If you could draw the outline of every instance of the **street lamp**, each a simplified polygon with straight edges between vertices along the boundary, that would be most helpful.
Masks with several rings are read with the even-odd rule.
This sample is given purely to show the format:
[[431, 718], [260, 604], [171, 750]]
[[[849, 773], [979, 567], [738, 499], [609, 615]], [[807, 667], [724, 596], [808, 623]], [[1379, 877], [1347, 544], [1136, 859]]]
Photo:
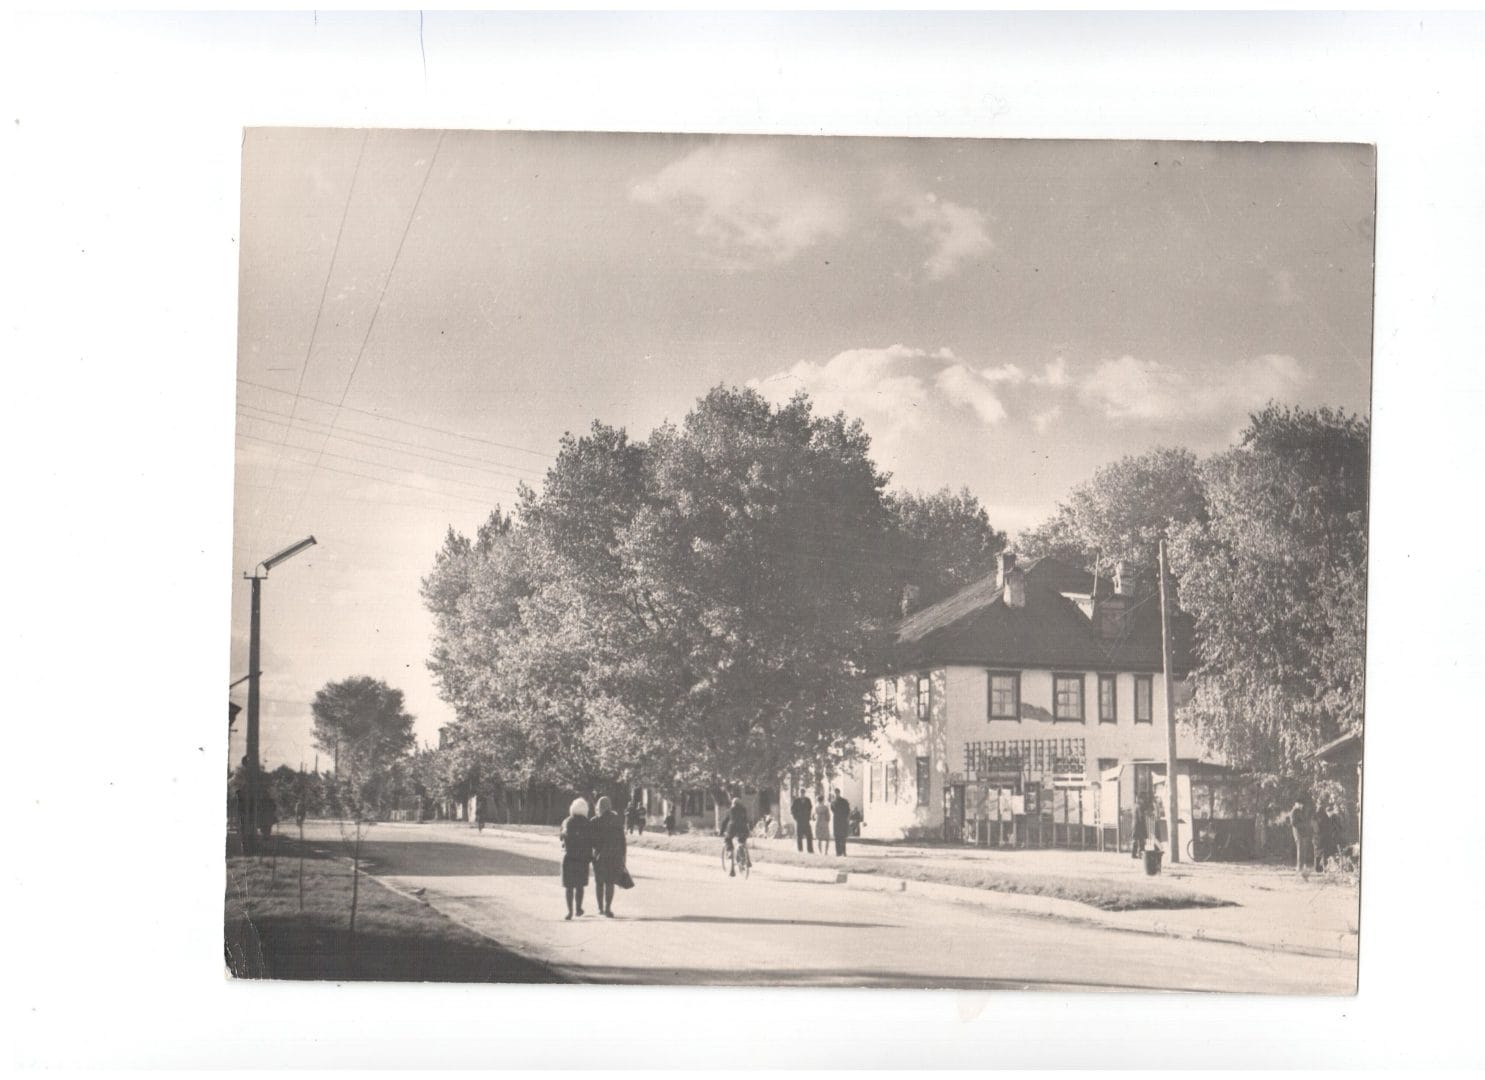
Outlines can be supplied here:
[[317, 543], [312, 535], [269, 557], [258, 564], [259, 573], [244, 576], [251, 581], [251, 601], [246, 743], [244, 770], [242, 817], [239, 824], [239, 832], [244, 851], [252, 851], [256, 845], [256, 831], [258, 827], [258, 802], [260, 793], [259, 722], [260, 630], [261, 584], [272, 568]]

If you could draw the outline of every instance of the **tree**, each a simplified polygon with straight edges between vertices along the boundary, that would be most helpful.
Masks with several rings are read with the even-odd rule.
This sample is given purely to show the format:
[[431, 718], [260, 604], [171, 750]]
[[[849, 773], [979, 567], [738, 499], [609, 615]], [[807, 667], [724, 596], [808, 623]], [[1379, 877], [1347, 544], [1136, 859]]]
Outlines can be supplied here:
[[393, 794], [396, 763], [413, 749], [413, 717], [405, 712], [402, 691], [390, 688], [385, 682], [366, 676], [357, 676], [328, 684], [316, 693], [312, 706], [314, 741], [317, 748], [335, 757], [335, 789], [341, 810], [359, 820], [377, 817]]
[[1140, 455], [1128, 456], [1101, 468], [1087, 481], [1076, 486], [1047, 522], [1022, 534], [1017, 542], [1027, 556], [1052, 555], [1088, 570], [1110, 571], [1120, 560], [1153, 587], [1158, 567], [1158, 543], [1188, 523], [1205, 521], [1207, 509], [1201, 468], [1193, 452], [1183, 448], [1160, 448]]
[[589, 792], [638, 775], [668, 784], [767, 785], [794, 767], [841, 757], [871, 725], [862, 708], [862, 678], [876, 662], [900, 583], [892, 549], [892, 521], [863, 428], [842, 416], [816, 417], [803, 394], [776, 410], [754, 391], [718, 388], [699, 401], [682, 425], [664, 425], [644, 444], [597, 422], [585, 437], [566, 436], [540, 491], [525, 490], [513, 526], [481, 543], [450, 535], [423, 590], [438, 625], [431, 665], [468, 738], [477, 741], [507, 783], [547, 780]]
[[1369, 422], [1330, 409], [1294, 410], [1271, 405], [1253, 416], [1237, 447], [1206, 460], [1202, 468], [1208, 515], [1179, 529], [1170, 550], [1184, 609], [1195, 617], [1198, 642], [1197, 693], [1185, 713], [1201, 727], [1204, 737], [1236, 764], [1273, 778], [1300, 777], [1312, 784], [1320, 774], [1309, 752], [1363, 722], [1369, 442]]
[[903, 584], [917, 589], [916, 606], [921, 607], [934, 603], [995, 571], [996, 557], [1006, 546], [1006, 534], [993, 527], [983, 506], [966, 488], [956, 493], [946, 487], [932, 494], [899, 492], [887, 496], [887, 504], [896, 521], [896, 557]]

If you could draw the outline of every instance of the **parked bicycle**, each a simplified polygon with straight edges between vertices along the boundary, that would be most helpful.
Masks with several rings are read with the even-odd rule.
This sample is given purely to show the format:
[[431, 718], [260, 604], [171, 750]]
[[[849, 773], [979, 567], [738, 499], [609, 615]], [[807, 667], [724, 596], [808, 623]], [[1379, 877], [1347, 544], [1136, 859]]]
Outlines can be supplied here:
[[1217, 859], [1234, 859], [1247, 857], [1248, 853], [1246, 844], [1236, 839], [1233, 833], [1219, 830], [1213, 825], [1199, 825], [1193, 830], [1191, 839], [1186, 844], [1186, 853], [1193, 862], [1202, 862]]

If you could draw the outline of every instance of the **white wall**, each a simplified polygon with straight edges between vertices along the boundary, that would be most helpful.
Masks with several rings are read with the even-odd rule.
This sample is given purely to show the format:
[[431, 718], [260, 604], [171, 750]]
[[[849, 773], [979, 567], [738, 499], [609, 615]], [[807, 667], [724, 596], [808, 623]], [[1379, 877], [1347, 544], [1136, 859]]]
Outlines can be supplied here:
[[[1084, 672], [1084, 721], [1054, 721], [1053, 669], [1021, 669], [1021, 720], [988, 720], [988, 668], [952, 665], [931, 671], [930, 712], [926, 722], [916, 716], [916, 671], [897, 679], [896, 707], [854, 773], [859, 789], [851, 804], [861, 806], [864, 818], [862, 836], [885, 839], [941, 837], [945, 788], [950, 774], [965, 771], [964, 744], [985, 740], [1082, 739], [1085, 745], [1085, 778], [1090, 785], [1099, 780], [1099, 761], [1166, 761], [1163, 678], [1157, 673], [1152, 676], [1152, 720], [1148, 723], [1134, 723], [1135, 675], [1125, 672], [1116, 674], [1116, 722], [1106, 723], [1098, 720], [1098, 671]], [[1186, 724], [1177, 725], [1178, 757], [1217, 761]], [[873, 798], [870, 769], [895, 761], [899, 770], [896, 800], [885, 800], [879, 779]], [[916, 760], [920, 755], [929, 758], [929, 783], [925, 801], [919, 804], [916, 780]], [[877, 683], [878, 701], [892, 701], [884, 680]]]

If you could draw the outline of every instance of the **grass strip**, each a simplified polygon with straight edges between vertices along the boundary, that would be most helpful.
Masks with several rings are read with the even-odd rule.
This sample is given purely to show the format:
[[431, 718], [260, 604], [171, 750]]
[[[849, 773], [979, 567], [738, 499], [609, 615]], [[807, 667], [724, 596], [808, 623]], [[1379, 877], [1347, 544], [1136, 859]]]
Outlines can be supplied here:
[[227, 969], [234, 977], [252, 979], [361, 981], [510, 982], [526, 983], [564, 981], [548, 968], [509, 951], [441, 915], [427, 905], [363, 880], [360, 887], [354, 937], [348, 929], [352, 880], [350, 864], [339, 859], [338, 845], [306, 844], [304, 851], [303, 910], [299, 898], [299, 842], [283, 835], [275, 856], [271, 849], [257, 855], [228, 854], [225, 914], [225, 949]]

